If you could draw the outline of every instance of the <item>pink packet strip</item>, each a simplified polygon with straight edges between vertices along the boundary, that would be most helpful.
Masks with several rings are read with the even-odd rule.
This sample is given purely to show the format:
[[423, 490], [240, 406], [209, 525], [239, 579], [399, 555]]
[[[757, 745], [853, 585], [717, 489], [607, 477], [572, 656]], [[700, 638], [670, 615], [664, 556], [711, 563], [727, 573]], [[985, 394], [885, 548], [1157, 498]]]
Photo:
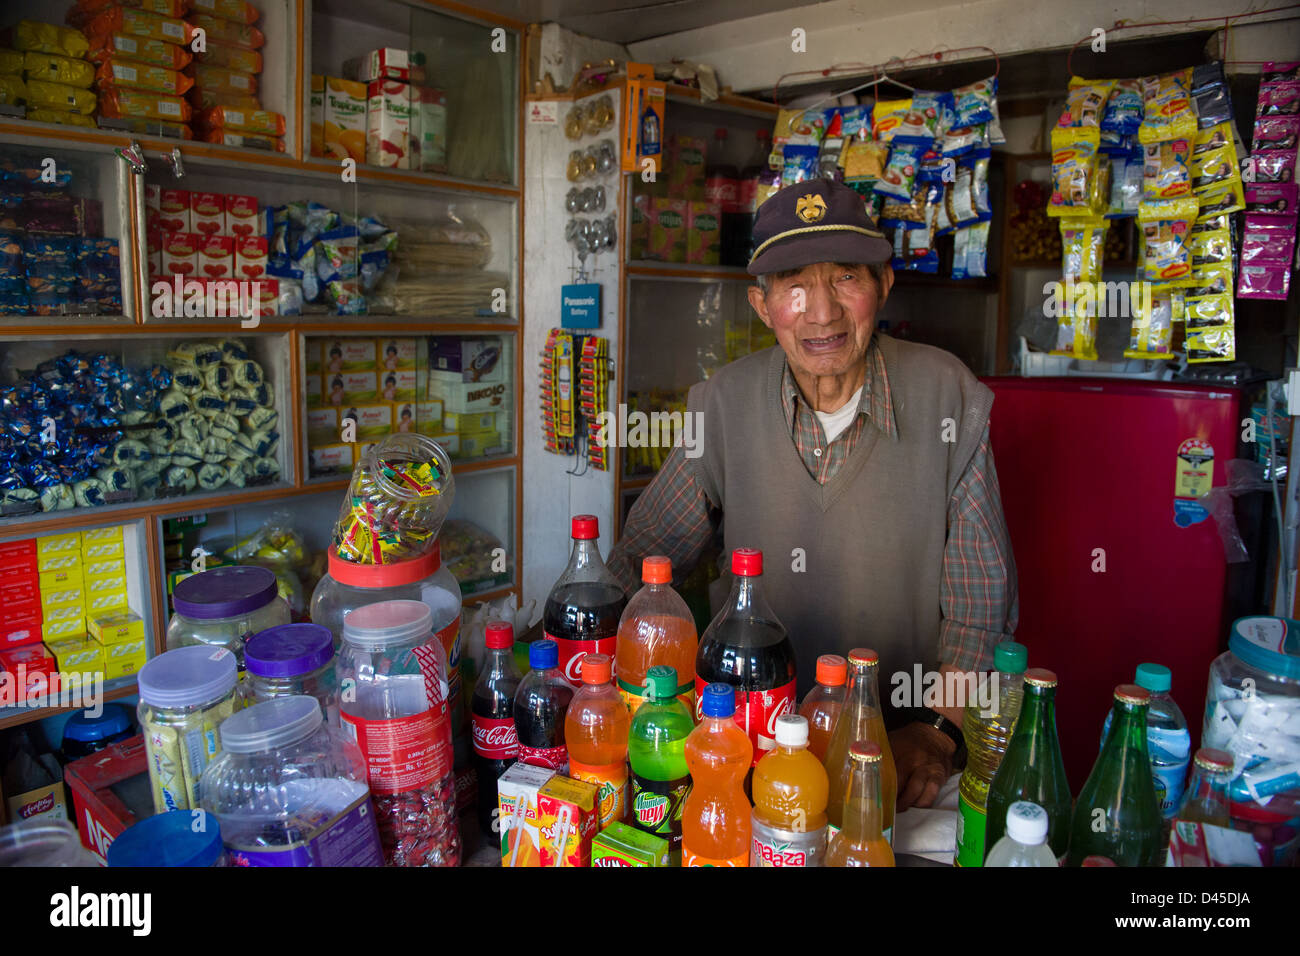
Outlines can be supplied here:
[[1288, 265], [1280, 265], [1264, 264], [1260, 265], [1242, 265], [1238, 281], [1237, 296], [1243, 298], [1285, 300], [1289, 293], [1290, 270]]

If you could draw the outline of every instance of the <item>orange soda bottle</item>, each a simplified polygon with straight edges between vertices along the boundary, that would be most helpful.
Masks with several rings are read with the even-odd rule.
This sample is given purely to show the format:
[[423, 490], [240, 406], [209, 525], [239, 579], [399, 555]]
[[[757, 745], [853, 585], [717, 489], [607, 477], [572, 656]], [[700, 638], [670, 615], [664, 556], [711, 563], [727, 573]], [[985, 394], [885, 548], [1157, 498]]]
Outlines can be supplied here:
[[706, 686], [701, 694], [702, 719], [685, 742], [685, 758], [690, 771], [692, 788], [684, 803], [682, 822], [683, 838], [682, 865], [686, 867], [746, 867], [750, 863], [751, 809], [742, 784], [752, 764], [752, 745], [746, 733], [735, 721], [735, 688], [730, 684], [714, 683]]
[[565, 716], [565, 740], [568, 747], [570, 776], [599, 786], [599, 828], [603, 829], [613, 822], [622, 822], [627, 808], [628, 782], [627, 752], [631, 718], [612, 680], [610, 655], [589, 652], [583, 659], [581, 667], [582, 686], [574, 693]]
[[881, 748], [880, 773], [883, 820], [882, 826], [885, 837], [891, 844], [897, 796], [897, 774], [884, 723], [879, 697], [877, 676], [879, 661], [877, 653], [873, 649], [855, 648], [848, 654], [848, 680], [846, 700], [833, 728], [824, 761], [831, 787], [828, 814], [831, 837], [841, 827], [845, 796], [852, 765], [850, 750], [852, 744], [859, 740], [869, 740]]
[[829, 867], [894, 867], [896, 858], [882, 832], [881, 779], [880, 774], [882, 751], [876, 743], [861, 739], [852, 744], [849, 751], [851, 769], [843, 802], [843, 827], [830, 840], [825, 865]]
[[650, 666], [663, 665], [674, 667], [678, 678], [678, 698], [695, 715], [694, 687], [698, 636], [693, 617], [686, 603], [671, 587], [672, 569], [670, 558], [662, 556], [649, 556], [643, 560], [642, 577], [644, 585], [629, 601], [619, 621], [616, 648], [616, 669], [618, 687], [630, 713], [634, 713], [643, 700], [646, 674]]
[[754, 800], [750, 865], [776, 867], [822, 867], [826, 849], [828, 782], [826, 770], [808, 748], [808, 720], [802, 716], [786, 715], [777, 719], [775, 729], [776, 747], [761, 758], [754, 770], [752, 786]]
[[824, 759], [836, 718], [843, 706], [846, 696], [847, 661], [839, 655], [821, 655], [816, 661], [816, 685], [803, 700], [799, 708], [799, 715], [805, 717], [809, 724], [809, 749], [820, 761]]

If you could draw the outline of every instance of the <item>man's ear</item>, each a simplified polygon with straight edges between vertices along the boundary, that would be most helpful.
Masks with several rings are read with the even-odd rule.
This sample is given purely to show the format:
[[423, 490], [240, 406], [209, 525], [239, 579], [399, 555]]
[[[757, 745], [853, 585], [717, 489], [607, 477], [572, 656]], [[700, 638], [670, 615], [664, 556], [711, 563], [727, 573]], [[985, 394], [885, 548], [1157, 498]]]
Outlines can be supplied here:
[[883, 306], [891, 290], [895, 280], [895, 274], [891, 263], [885, 262], [881, 277], [879, 302], [879, 306]]
[[747, 291], [750, 304], [762, 321], [769, 329], [772, 328], [772, 322], [767, 309], [765, 293], [758, 285], [750, 285]]

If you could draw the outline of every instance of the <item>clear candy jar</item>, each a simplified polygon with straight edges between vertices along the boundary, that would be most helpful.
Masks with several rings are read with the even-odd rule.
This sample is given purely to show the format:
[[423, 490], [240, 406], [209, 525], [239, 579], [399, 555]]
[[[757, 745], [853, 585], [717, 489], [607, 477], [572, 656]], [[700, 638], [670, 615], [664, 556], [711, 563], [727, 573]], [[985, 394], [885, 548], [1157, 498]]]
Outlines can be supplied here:
[[76, 828], [68, 820], [40, 817], [0, 826], [0, 867], [97, 867], [99, 862], [82, 845]]
[[311, 623], [297, 623], [277, 626], [258, 633], [245, 644], [246, 675], [243, 689], [246, 703], [250, 705], [277, 698], [304, 695], [316, 698], [329, 724], [338, 727], [338, 687], [334, 666], [335, 648], [332, 634], [328, 628]]
[[240, 671], [244, 668], [244, 644], [253, 635], [269, 628], [290, 623], [291, 615], [288, 605], [279, 595], [276, 576], [270, 569], [254, 566], [218, 567], [189, 577], [177, 584], [173, 594], [174, 613], [167, 627], [167, 650], [194, 645], [214, 645], [227, 648], [235, 655]]

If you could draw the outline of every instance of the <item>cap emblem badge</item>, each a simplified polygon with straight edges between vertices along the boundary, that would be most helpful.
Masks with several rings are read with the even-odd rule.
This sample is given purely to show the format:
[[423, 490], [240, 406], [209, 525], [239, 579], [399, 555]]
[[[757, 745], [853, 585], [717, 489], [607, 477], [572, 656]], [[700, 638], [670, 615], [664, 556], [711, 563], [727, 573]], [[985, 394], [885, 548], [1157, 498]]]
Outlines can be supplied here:
[[800, 220], [806, 223], [816, 223], [825, 217], [827, 210], [826, 203], [822, 195], [809, 193], [804, 195], [797, 200], [796, 215]]

